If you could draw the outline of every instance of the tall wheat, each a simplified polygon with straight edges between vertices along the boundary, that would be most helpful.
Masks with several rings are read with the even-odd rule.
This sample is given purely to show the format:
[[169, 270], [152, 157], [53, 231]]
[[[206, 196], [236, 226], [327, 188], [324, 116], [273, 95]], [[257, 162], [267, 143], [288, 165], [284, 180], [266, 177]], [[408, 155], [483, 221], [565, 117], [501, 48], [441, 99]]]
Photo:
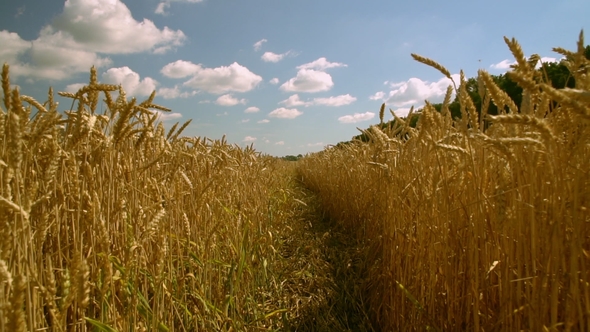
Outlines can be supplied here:
[[[417, 135], [400, 135], [400, 131], [372, 127], [364, 133], [370, 137], [368, 144], [358, 141], [341, 148], [336, 147], [311, 155], [301, 162], [299, 172], [307, 185], [319, 194], [324, 207], [334, 220], [365, 244], [367, 277], [361, 286], [369, 296], [373, 322], [383, 330], [496, 331], [588, 330], [590, 326], [590, 274], [588, 256], [590, 245], [590, 176], [590, 134], [588, 125], [587, 77], [577, 70], [575, 89], [557, 90], [541, 80], [529, 64], [516, 40], [505, 39], [518, 64], [509, 74], [524, 90], [523, 105], [517, 106], [493, 81], [485, 71], [479, 71], [478, 86], [483, 98], [496, 104], [505, 114], [485, 117], [492, 124], [486, 129], [469, 96], [465, 93], [463, 77], [457, 90], [463, 118], [452, 122], [448, 114], [449, 98], [445, 98], [442, 114], [427, 104], [420, 114]], [[581, 47], [575, 52], [560, 52], [568, 55], [569, 67], [577, 69], [589, 66]], [[436, 68], [448, 77], [448, 70], [430, 59], [413, 55], [416, 60]], [[383, 142], [387, 140], [401, 142], [393, 148], [383, 149]]]

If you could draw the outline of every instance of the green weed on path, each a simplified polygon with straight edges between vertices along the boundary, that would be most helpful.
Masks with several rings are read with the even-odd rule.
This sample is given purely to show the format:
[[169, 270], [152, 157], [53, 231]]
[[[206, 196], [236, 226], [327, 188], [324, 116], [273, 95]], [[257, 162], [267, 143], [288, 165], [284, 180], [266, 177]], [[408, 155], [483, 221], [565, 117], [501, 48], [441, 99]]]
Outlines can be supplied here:
[[290, 226], [293, 228], [292, 237], [285, 240], [284, 253], [285, 257], [293, 262], [290, 266], [298, 272], [288, 274], [301, 276], [289, 281], [296, 293], [299, 289], [307, 289], [306, 294], [299, 293], [295, 298], [308, 298], [305, 309], [291, 324], [292, 331], [374, 331], [369, 318], [363, 285], [360, 279], [368, 267], [363, 259], [364, 254], [362, 247], [338, 228], [337, 224], [330, 221], [321, 209], [317, 196], [298, 181], [291, 184], [296, 203], [294, 218]]

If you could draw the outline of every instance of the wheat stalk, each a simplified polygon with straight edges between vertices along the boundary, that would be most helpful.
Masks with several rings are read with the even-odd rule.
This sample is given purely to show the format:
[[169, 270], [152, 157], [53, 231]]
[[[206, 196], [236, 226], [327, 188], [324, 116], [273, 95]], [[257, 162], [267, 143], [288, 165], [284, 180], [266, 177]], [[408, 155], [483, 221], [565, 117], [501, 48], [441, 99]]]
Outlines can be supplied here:
[[446, 77], [452, 81], [454, 81], [453, 80], [450, 73], [446, 68], [435, 61], [431, 59], [412, 53], [411, 56], [417, 61], [434, 68], [438, 70], [440, 72]]

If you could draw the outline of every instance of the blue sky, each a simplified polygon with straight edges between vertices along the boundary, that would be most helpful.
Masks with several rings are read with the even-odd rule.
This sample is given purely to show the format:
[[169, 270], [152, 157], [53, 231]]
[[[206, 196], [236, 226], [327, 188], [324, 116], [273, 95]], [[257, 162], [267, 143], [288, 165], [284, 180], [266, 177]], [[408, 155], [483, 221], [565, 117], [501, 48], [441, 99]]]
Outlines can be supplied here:
[[[129, 95], [142, 100], [156, 89], [156, 102], [174, 110], [161, 116], [167, 127], [193, 119], [183, 135], [219, 138], [225, 134], [229, 142], [243, 146], [253, 144], [257, 150], [274, 155], [303, 154], [352, 138], [361, 129], [378, 122], [379, 106], [384, 102], [402, 117], [411, 106], [420, 107], [425, 99], [440, 102], [449, 83], [435, 70], [412, 60], [410, 54], [415, 53], [434, 59], [456, 74], [462, 69], [472, 78], [481, 67], [496, 75], [505, 72], [513, 59], [503, 40], [503, 36], [514, 37], [520, 42], [527, 56], [536, 53], [551, 62], [560, 56], [550, 50], [557, 46], [573, 49], [580, 30], [589, 28], [590, 0], [533, 1], [457, 1], [245, 0], [60, 0], [0, 2], [0, 62], [11, 64], [12, 83], [19, 86], [22, 92], [44, 102], [49, 85], [58, 91], [75, 91], [87, 82], [90, 66], [96, 65], [100, 82], [123, 85]], [[70, 105], [63, 99], [62, 108]]]

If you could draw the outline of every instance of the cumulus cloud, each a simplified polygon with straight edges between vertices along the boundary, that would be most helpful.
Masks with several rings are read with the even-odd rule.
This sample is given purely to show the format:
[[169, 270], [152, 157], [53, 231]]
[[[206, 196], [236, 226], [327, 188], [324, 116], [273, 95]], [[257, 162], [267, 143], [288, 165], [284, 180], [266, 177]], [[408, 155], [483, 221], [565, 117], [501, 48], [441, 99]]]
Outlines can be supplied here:
[[240, 122], [245, 123], [246, 123], [250, 121], [250, 119], [244, 119]]
[[[417, 107], [422, 106], [425, 99], [433, 103], [439, 103], [443, 101], [448, 86], [453, 84], [448, 78], [444, 77], [435, 82], [424, 81], [418, 78], [411, 78], [406, 82], [388, 83], [391, 90], [387, 93], [379, 91], [369, 99], [376, 100], [380, 99], [384, 102], [396, 108], [408, 107], [413, 105]], [[459, 75], [456, 74], [452, 75], [455, 82], [459, 82]]]
[[157, 14], [163, 15], [167, 15], [166, 9], [170, 7], [170, 3], [168, 2], [160, 2], [157, 6], [155, 12]]
[[363, 121], [367, 121], [375, 117], [375, 113], [371, 112], [366, 112], [364, 113], [356, 113], [352, 115], [346, 115], [338, 118], [338, 121], [342, 123], [355, 123]]
[[490, 65], [490, 68], [498, 70], [505, 70], [510, 69], [510, 66], [517, 63], [515, 62], [517, 61], [513, 61], [506, 59], [498, 63]]
[[284, 91], [297, 92], [314, 92], [327, 91], [331, 89], [334, 84], [330, 75], [324, 72], [312, 69], [300, 69], [298, 72], [296, 77], [292, 78], [283, 84], [281, 85], [280, 89]]
[[407, 117], [411, 108], [412, 107], [403, 107], [401, 108], [397, 108], [394, 110], [393, 110], [395, 114], [399, 117]]
[[0, 49], [0, 60], [7, 63], [12, 64], [16, 63], [19, 56], [23, 54], [31, 48], [31, 42], [26, 41], [20, 38], [20, 37], [17, 33], [6, 31], [8, 30], [2, 30], [0, 33], [0, 45], [3, 45]]
[[166, 1], [160, 2], [156, 8], [155, 12], [156, 14], [165, 15], [169, 15], [166, 11], [166, 9], [170, 7], [171, 3], [171, 2], [175, 2], [194, 3], [198, 3], [204, 1], [202, 0], [168, 0]]
[[[395, 107], [403, 107], [410, 106], [414, 104], [422, 104], [425, 99], [433, 103], [439, 103], [443, 101], [448, 86], [453, 84], [450, 79], [444, 77], [435, 82], [429, 82], [416, 78], [412, 78], [405, 82], [391, 84], [392, 89], [389, 93], [386, 103], [388, 103]], [[460, 80], [459, 75], [456, 74], [452, 76], [455, 82], [459, 82]]]
[[552, 57], [541, 57], [541, 62], [546, 63], [555, 63], [559, 62], [559, 59]]
[[177, 119], [182, 118], [182, 114], [180, 113], [172, 113], [157, 111], [154, 112], [159, 115], [159, 120], [164, 121], [174, 120]]
[[160, 71], [164, 76], [171, 78], [182, 78], [190, 76], [197, 73], [198, 71], [202, 69], [201, 65], [192, 63], [193, 62], [181, 60], [176, 61], [168, 64], [163, 67]]
[[[112, 61], [108, 58], [100, 57], [96, 53], [80, 49], [80, 45], [65, 46], [60, 44], [59, 40], [50, 35], [41, 35], [36, 41], [28, 41], [21, 39], [18, 34], [4, 30], [0, 32], [0, 44], [2, 47], [0, 50], [0, 63], [8, 62], [11, 66], [11, 73], [14, 77], [23, 76], [34, 78], [61, 80], [70, 77], [72, 74], [80, 72], [87, 72], [91, 66], [101, 67], [110, 65]], [[27, 55], [26, 59], [23, 58]]]
[[132, 70], [128, 66], [116, 68], [111, 68], [102, 74], [102, 81], [106, 83], [122, 85], [127, 94], [133, 96], [146, 96], [151, 94], [156, 88], [157, 82], [153, 79], [149, 77], [140, 80], [140, 75]]
[[253, 45], [255, 51], [259, 51], [263, 43], [267, 42], [267, 39], [262, 39], [260, 40]]
[[243, 142], [250, 143], [256, 141], [257, 139], [256, 137], [248, 136], [246, 136], [243, 140]]
[[257, 107], [250, 106], [252, 107], [249, 107], [243, 112], [248, 113], [255, 113], [260, 111], [261, 110]]
[[381, 100], [385, 97], [385, 93], [382, 91], [380, 91], [369, 97], [370, 100]]
[[64, 5], [64, 12], [56, 18], [51, 26], [44, 30], [65, 44], [72, 43], [83, 45], [85, 49], [96, 52], [117, 54], [124, 53], [132, 53], [153, 50], [163, 46], [181, 46], [186, 37], [181, 30], [172, 30], [166, 26], [160, 30], [151, 20], [145, 19], [140, 22], [135, 20], [127, 6], [119, 0], [96, 0], [92, 1], [78, 0], [67, 0]]
[[197, 94], [197, 91], [183, 91], [177, 86], [172, 87], [174, 88], [169, 88], [163, 87], [158, 89], [157, 91], [157, 95], [166, 99], [184, 98], [188, 98]]
[[293, 94], [295, 95], [292, 95], [286, 99], [280, 102], [279, 103], [279, 104], [283, 104], [287, 107], [304, 106], [309, 106], [313, 104], [312, 102], [307, 102], [303, 101], [300, 99], [298, 94]]
[[[502, 71], [506, 71], [512, 68], [511, 67], [511, 66], [517, 64], [517, 62], [513, 60], [511, 60], [505, 59], [498, 63], [490, 65], [490, 68], [494, 70]], [[536, 68], [540, 68], [541, 64], [544, 63], [554, 63], [560, 61], [556, 58], [552, 57], [541, 57], [541, 61], [537, 63]]]
[[278, 141], [274, 144], [277, 145], [283, 145], [286, 143], [283, 141]]
[[[183, 84], [196, 89], [200, 89], [210, 93], [219, 94], [230, 92], [246, 92], [251, 90], [255, 87], [262, 81], [263, 78], [253, 73], [247, 68], [235, 62], [228, 66], [223, 66], [215, 68], [203, 68], [199, 65], [196, 66], [200, 67], [193, 73], [191, 78]], [[194, 70], [195, 67], [190, 67]]]
[[334, 107], [348, 105], [352, 103], [358, 99], [354, 97], [349, 94], [329, 97], [325, 98], [314, 98], [313, 101], [305, 101], [301, 100], [298, 94], [295, 94], [278, 103], [283, 104], [287, 107], [303, 106], [306, 107], [313, 105], [333, 106]]
[[346, 67], [347, 65], [343, 63], [331, 62], [327, 61], [325, 57], [322, 57], [312, 62], [301, 65], [297, 67], [298, 71], [296, 77], [292, 78], [280, 86], [280, 89], [284, 91], [299, 92], [317, 92], [330, 90], [334, 84], [331, 75], [325, 72], [326, 69], [338, 67]]
[[324, 98], [314, 98], [314, 104], [319, 105], [331, 106], [336, 107], [341, 106], [348, 105], [352, 103], [358, 99], [356, 97], [352, 97], [349, 93], [345, 95], [333, 96], [332, 97]]
[[230, 94], [226, 94], [221, 96], [216, 100], [216, 104], [223, 106], [233, 106], [239, 104], [245, 104], [247, 101], [244, 99], [238, 99], [234, 97]]
[[304, 113], [299, 111], [296, 109], [278, 108], [269, 113], [269, 117], [281, 118], [286, 119], [293, 119], [303, 114]]
[[257, 121], [257, 123], [262, 124], [268, 123], [271, 121], [267, 119], [262, 119], [264, 120]]
[[277, 78], [273, 78], [268, 82], [271, 84], [275, 85], [279, 83], [279, 79]]
[[75, 93], [80, 89], [85, 86], [87, 85], [83, 83], [75, 83], [73, 84], [67, 85], [65, 89], [66, 92]]
[[347, 67], [347, 65], [343, 63], [334, 62], [330, 62], [324, 57], [322, 57], [314, 61], [298, 66], [297, 69], [313, 69], [322, 71], [330, 68], [343, 67]]
[[278, 54], [271, 52], [265, 52], [261, 57], [262, 60], [266, 62], [271, 62], [276, 63], [282, 60], [282, 59], [292, 53], [289, 50], [288, 52], [280, 54]]
[[102, 67], [109, 66], [112, 62], [109, 58], [98, 55], [115, 54], [126, 54], [150, 51], [156, 53], [162, 53], [184, 44], [186, 37], [181, 30], [173, 30], [167, 27], [160, 29], [151, 20], [136, 21], [127, 6], [119, 0], [69, 0], [64, 3], [63, 12], [54, 19], [51, 24], [44, 26], [39, 33], [37, 39], [29, 41], [23, 40], [18, 34], [5, 31], [0, 32], [0, 44], [4, 46], [0, 52], [0, 62], [10, 62], [14, 76], [25, 76], [36, 78], [61, 80], [80, 72], [87, 72], [91, 66]]

